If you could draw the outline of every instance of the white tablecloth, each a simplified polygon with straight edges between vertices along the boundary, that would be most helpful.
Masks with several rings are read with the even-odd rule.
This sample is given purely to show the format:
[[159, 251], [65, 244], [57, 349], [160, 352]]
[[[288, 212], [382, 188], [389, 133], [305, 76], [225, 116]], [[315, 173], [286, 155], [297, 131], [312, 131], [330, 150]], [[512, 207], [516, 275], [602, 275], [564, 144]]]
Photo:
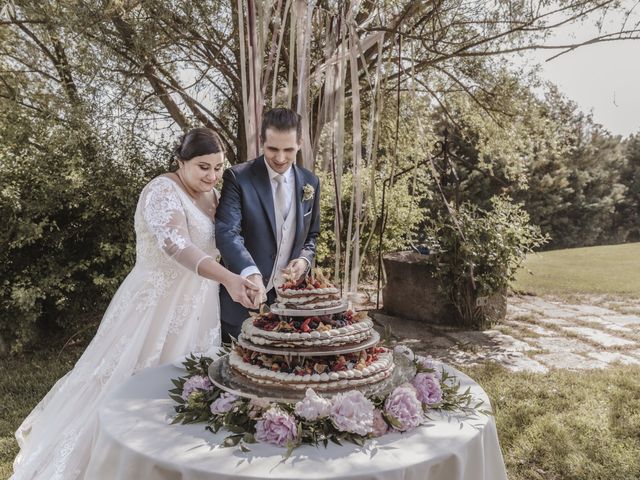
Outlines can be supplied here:
[[[288, 459], [283, 458], [284, 449], [266, 444], [253, 444], [249, 453], [243, 453], [237, 448], [222, 448], [218, 446], [229, 433], [224, 431], [215, 435], [205, 430], [204, 424], [169, 425], [174, 409], [167, 393], [172, 386], [169, 379], [184, 375], [184, 371], [171, 364], [146, 370], [133, 377], [106, 400], [99, 411], [99, 425], [86, 478], [93, 480], [149, 480], [276, 479], [304, 479], [493, 480], [507, 479], [493, 418], [481, 415], [469, 417], [431, 412], [432, 421], [406, 434], [394, 433], [369, 441], [363, 448], [347, 443], [341, 447], [330, 443], [328, 448], [308, 446], [298, 447]], [[462, 388], [470, 387], [475, 397], [484, 399], [488, 408], [488, 400], [483, 390], [467, 376], [451, 369], [459, 378]]]

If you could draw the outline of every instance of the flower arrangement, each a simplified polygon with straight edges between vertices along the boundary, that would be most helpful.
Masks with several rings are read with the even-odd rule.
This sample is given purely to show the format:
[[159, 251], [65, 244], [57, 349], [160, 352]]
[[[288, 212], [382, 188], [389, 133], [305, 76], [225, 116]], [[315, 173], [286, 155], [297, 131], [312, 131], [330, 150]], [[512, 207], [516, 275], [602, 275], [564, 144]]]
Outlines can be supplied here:
[[172, 380], [175, 388], [170, 391], [170, 397], [177, 403], [172, 423], [184, 423], [207, 422], [207, 429], [215, 433], [225, 427], [230, 433], [221, 446], [238, 446], [244, 451], [249, 451], [247, 445], [256, 442], [264, 442], [287, 448], [287, 456], [296, 447], [302, 444], [316, 445], [348, 441], [361, 446], [369, 439], [382, 436], [389, 432], [405, 432], [417, 427], [427, 419], [429, 410], [436, 409], [469, 413], [491, 413], [480, 409], [483, 401], [475, 402], [468, 389], [461, 393], [459, 382], [429, 357], [416, 356], [408, 347], [396, 347], [396, 353], [405, 355], [414, 363], [417, 373], [411, 381], [398, 386], [386, 396], [368, 398], [358, 390], [339, 393], [330, 398], [320, 397], [311, 387], [307, 390], [304, 398], [296, 403], [272, 403], [259, 399], [249, 399], [235, 396], [216, 387], [209, 381], [207, 374], [212, 358], [190, 356], [184, 363], [187, 376]]

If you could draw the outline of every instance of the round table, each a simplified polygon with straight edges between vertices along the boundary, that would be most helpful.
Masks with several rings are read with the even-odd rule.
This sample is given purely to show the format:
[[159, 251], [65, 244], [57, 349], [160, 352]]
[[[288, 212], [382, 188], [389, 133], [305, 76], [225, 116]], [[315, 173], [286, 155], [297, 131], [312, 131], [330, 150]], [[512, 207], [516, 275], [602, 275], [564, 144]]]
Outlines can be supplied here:
[[[85, 478], [93, 480], [173, 480], [304, 479], [501, 480], [507, 478], [493, 418], [481, 415], [473, 416], [430, 412], [430, 420], [420, 427], [404, 434], [392, 433], [370, 441], [363, 447], [347, 443], [340, 446], [331, 443], [326, 447], [300, 446], [288, 459], [284, 458], [285, 449], [261, 443], [249, 445], [250, 452], [244, 453], [238, 447], [224, 448], [218, 446], [229, 433], [224, 430], [215, 435], [205, 429], [205, 424], [170, 425], [174, 402], [168, 398], [168, 390], [173, 387], [169, 379], [184, 375], [185, 371], [171, 364], [142, 371], [130, 379], [106, 399], [99, 410], [99, 420], [91, 457]], [[451, 368], [445, 367], [457, 376], [463, 390], [469, 386], [475, 398], [484, 400], [486, 408], [490, 404], [485, 392], [467, 376]]]

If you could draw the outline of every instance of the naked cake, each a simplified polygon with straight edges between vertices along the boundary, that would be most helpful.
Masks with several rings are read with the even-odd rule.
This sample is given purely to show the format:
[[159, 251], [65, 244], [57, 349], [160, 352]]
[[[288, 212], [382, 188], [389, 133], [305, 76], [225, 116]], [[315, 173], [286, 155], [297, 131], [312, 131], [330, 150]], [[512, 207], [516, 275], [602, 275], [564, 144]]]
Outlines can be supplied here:
[[297, 284], [285, 276], [285, 283], [276, 289], [277, 297], [273, 310], [265, 309], [244, 321], [239, 341], [229, 354], [229, 365], [233, 370], [257, 384], [282, 388], [300, 389], [313, 388], [320, 391], [340, 390], [354, 388], [378, 382], [390, 376], [394, 369], [392, 351], [376, 345], [378, 337], [366, 312], [352, 312], [339, 295], [339, 289], [330, 283], [318, 270], [312, 275]]

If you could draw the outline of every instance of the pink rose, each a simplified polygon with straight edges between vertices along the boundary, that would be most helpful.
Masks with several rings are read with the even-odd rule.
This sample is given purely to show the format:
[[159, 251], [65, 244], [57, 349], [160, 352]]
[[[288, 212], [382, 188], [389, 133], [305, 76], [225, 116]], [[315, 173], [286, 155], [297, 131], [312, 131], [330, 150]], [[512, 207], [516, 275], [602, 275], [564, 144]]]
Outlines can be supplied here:
[[401, 431], [406, 431], [416, 427], [422, 423], [423, 419], [423, 413], [421, 401], [418, 400], [415, 388], [409, 384], [404, 384], [395, 388], [385, 402], [384, 409], [385, 413], [390, 420], [395, 429]]
[[418, 399], [423, 403], [429, 405], [440, 403], [442, 400], [442, 392], [440, 383], [434, 373], [418, 373], [411, 382], [416, 390]]
[[219, 414], [226, 413], [232, 410], [238, 397], [228, 392], [225, 392], [220, 395], [220, 397], [214, 401], [211, 405], [210, 409], [212, 414]]
[[194, 375], [185, 381], [183, 388], [182, 397], [185, 401], [188, 400], [189, 395], [195, 391], [201, 390], [204, 391], [210, 391], [213, 387], [212, 383], [208, 377], [198, 375]]
[[287, 444], [296, 440], [297, 436], [297, 425], [293, 416], [288, 414], [277, 407], [273, 407], [266, 411], [263, 415], [261, 419], [257, 421], [255, 438], [261, 442], [270, 443], [282, 447], [287, 446]]

